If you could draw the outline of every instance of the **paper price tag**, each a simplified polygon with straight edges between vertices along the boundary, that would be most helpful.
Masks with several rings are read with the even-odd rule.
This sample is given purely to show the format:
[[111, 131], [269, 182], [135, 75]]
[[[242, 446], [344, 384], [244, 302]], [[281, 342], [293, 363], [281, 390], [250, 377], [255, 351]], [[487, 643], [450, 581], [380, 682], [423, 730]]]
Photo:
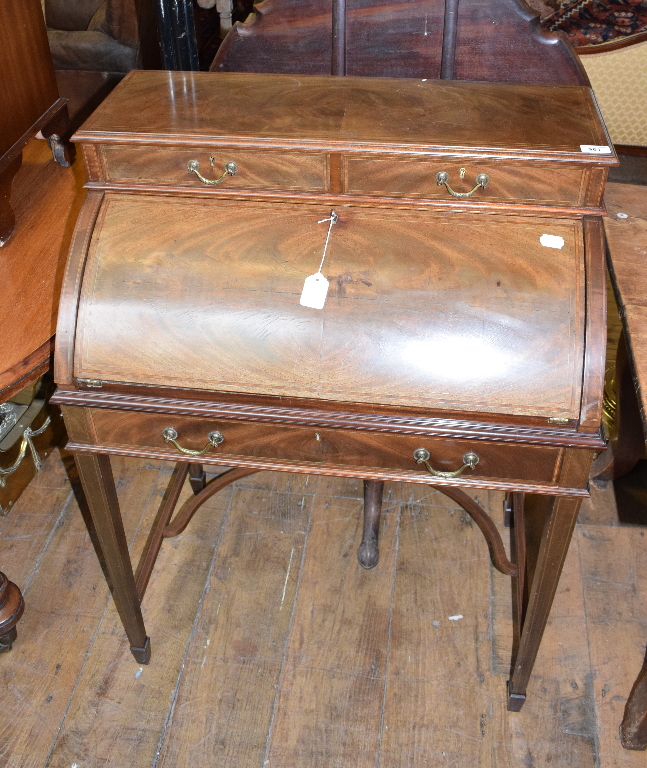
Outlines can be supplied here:
[[547, 234], [542, 234], [540, 238], [540, 242], [543, 246], [552, 248], [561, 249], [564, 245], [564, 239], [560, 236], [553, 235]]
[[612, 154], [612, 151], [610, 147], [605, 145], [580, 145], [581, 152], [589, 154]]
[[329, 282], [320, 271], [306, 278], [304, 284], [300, 300], [300, 304], [303, 306], [316, 309], [322, 309], [324, 306], [329, 286]]

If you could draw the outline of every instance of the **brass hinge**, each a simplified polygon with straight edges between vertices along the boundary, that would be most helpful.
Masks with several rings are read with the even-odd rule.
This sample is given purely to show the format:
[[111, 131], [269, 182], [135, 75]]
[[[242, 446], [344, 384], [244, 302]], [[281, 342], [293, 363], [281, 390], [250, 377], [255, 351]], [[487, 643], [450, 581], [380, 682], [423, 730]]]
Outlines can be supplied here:
[[568, 418], [560, 417], [552, 417], [548, 418], [548, 423], [551, 424], [568, 424], [569, 420]]

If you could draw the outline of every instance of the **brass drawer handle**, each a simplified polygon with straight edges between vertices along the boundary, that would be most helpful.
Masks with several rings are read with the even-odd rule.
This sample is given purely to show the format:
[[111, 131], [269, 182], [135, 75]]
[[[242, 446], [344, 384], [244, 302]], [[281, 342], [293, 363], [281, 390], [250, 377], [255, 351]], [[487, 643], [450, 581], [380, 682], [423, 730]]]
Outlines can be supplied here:
[[224, 441], [224, 437], [220, 431], [211, 431], [208, 435], [208, 442], [204, 449], [200, 450], [192, 450], [184, 448], [178, 444], [176, 440], [178, 436], [178, 433], [176, 429], [172, 427], [167, 427], [161, 432], [165, 442], [170, 442], [181, 452], [193, 456], [198, 456], [204, 454], [212, 446], [217, 447]]
[[463, 466], [452, 472], [444, 472], [433, 469], [428, 462], [430, 455], [429, 451], [424, 448], [418, 448], [412, 453], [418, 464], [424, 463], [428, 471], [433, 475], [438, 477], [449, 478], [457, 477], [463, 473], [465, 469], [469, 468], [473, 470], [479, 462], [479, 456], [471, 451], [462, 456]]
[[[489, 182], [489, 176], [484, 173], [479, 173], [476, 177], [476, 185], [470, 192], [457, 192], [452, 189], [449, 184], [449, 173], [442, 171], [437, 173], [436, 177], [436, 181], [439, 186], [444, 184], [451, 195], [460, 198], [466, 198], [471, 196], [480, 188], [485, 189]], [[461, 178], [463, 178], [463, 169], [461, 169]]]
[[[207, 185], [215, 185], [219, 184], [229, 175], [234, 176], [238, 170], [238, 166], [234, 161], [229, 161], [224, 164], [224, 171], [218, 179], [210, 180], [202, 176], [199, 171], [200, 165], [197, 160], [190, 160], [187, 165], [188, 172], [195, 174], [201, 182]], [[210, 163], [214, 168], [215, 161], [215, 157], [210, 157]]]

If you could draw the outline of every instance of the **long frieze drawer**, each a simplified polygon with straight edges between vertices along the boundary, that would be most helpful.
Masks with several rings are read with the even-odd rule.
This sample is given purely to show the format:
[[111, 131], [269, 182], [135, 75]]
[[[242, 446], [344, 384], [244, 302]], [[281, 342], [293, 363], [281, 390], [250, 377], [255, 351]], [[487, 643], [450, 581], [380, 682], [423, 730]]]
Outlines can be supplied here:
[[294, 153], [215, 149], [206, 147], [181, 147], [107, 145], [100, 148], [100, 156], [106, 181], [118, 183], [135, 183], [145, 185], [169, 185], [200, 189], [272, 189], [325, 191], [327, 184], [327, 160], [325, 154], [309, 153]]
[[507, 202], [546, 204], [568, 206], [599, 205], [599, 201], [591, 203], [587, 193], [591, 173], [587, 168], [526, 165], [509, 165], [484, 162], [448, 162], [440, 158], [427, 161], [382, 159], [345, 157], [343, 165], [345, 191], [349, 194], [431, 199], [452, 201], [468, 199], [477, 204], [488, 202]]
[[466, 478], [494, 478], [504, 480], [522, 479], [526, 482], [549, 483], [556, 482], [561, 448], [525, 445], [521, 451], [518, 445], [456, 439], [395, 435], [389, 433], [295, 427], [272, 424], [116, 411], [105, 409], [92, 409], [91, 414], [97, 444], [106, 448], [128, 446], [168, 452], [170, 458], [183, 456], [182, 450], [202, 451], [211, 458], [222, 456], [224, 465], [230, 457], [302, 462], [318, 462], [351, 466], [416, 471], [423, 473], [422, 481], [432, 477], [423, 464], [417, 463], [414, 452], [423, 448], [429, 453], [428, 463], [434, 470], [452, 472], [462, 468], [465, 455], [476, 454], [479, 461], [472, 470], [469, 466], [462, 471]]

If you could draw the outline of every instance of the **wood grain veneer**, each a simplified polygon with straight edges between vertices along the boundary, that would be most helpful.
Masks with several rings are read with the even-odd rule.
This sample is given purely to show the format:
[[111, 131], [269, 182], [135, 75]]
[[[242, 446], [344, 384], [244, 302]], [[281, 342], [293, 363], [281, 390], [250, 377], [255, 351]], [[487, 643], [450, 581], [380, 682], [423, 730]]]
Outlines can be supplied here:
[[372, 78], [263, 75], [261, 88], [258, 75], [240, 73], [156, 72], [130, 72], [116, 92], [111, 93], [76, 134], [75, 139], [85, 143], [126, 141], [130, 144], [188, 144], [199, 147], [205, 142], [261, 148], [337, 147], [351, 151], [383, 151], [386, 147], [444, 156], [473, 147], [479, 155], [496, 152], [501, 157], [547, 158], [591, 165], [616, 165], [615, 155], [585, 155], [580, 148], [581, 144], [611, 145], [589, 88], [578, 86], [541, 86], [494, 83]]
[[[588, 87], [554, 87], [420, 80], [264, 76], [263, 88], [256, 87], [256, 77], [242, 74], [172, 73], [145, 72], [128, 75], [117, 97], [109, 97], [75, 136], [85, 144], [92, 185], [103, 187], [131, 187], [168, 192], [193, 189], [205, 195], [226, 196], [242, 189], [268, 195], [273, 190], [310, 195], [315, 192], [354, 197], [386, 198], [397, 204], [420, 200], [430, 203], [457, 200], [435, 182], [437, 170], [448, 170], [453, 189], [473, 188], [473, 178], [481, 171], [491, 176], [491, 185], [470, 198], [470, 205], [487, 207], [500, 203], [600, 211], [605, 168], [616, 163], [614, 154], [591, 155], [580, 151], [583, 144], [611, 146]], [[187, 170], [188, 161], [197, 159], [206, 178], [219, 176], [226, 161], [236, 161], [240, 170], [216, 187], [206, 186]], [[466, 166], [466, 181], [459, 182], [458, 173]], [[214, 157], [215, 169], [209, 167], [209, 157]]]
[[[315, 154], [247, 151], [235, 148], [231, 150], [209, 147], [174, 148], [160, 147], [133, 147], [112, 145], [99, 148], [107, 182], [126, 182], [131, 181], [161, 184], [181, 185], [190, 188], [205, 189], [203, 183], [193, 174], [188, 173], [187, 165], [190, 160], [197, 160], [200, 164], [200, 172], [207, 179], [219, 178], [224, 169], [225, 162], [234, 161], [238, 167], [237, 173], [221, 182], [229, 189], [299, 189], [322, 192], [326, 190], [328, 177], [325, 154]], [[214, 160], [212, 168], [210, 162], [211, 156]]]
[[178, 457], [177, 450], [163, 440], [162, 431], [170, 425], [178, 431], [178, 441], [185, 447], [195, 450], [202, 450], [207, 442], [207, 434], [212, 430], [219, 430], [226, 439], [218, 449], [210, 451], [210, 458], [222, 457], [222, 464], [227, 464], [231, 457], [241, 457], [327, 463], [418, 471], [423, 482], [429, 477], [416, 463], [412, 452], [423, 446], [431, 452], [430, 464], [435, 468], [444, 471], [453, 471], [462, 465], [462, 456], [473, 449], [481, 459], [475, 469], [466, 473], [467, 478], [499, 478], [551, 483], [555, 482], [561, 449], [537, 446], [520, 451], [519, 445], [476, 442], [467, 440], [435, 438], [333, 429], [319, 429], [216, 419], [172, 417], [168, 415], [144, 414], [97, 409], [90, 411], [96, 441], [103, 446], [141, 446], [169, 452], [172, 461]]
[[[304, 278], [317, 270], [326, 230], [319, 222], [331, 212], [323, 206], [272, 205], [118, 195], [109, 192], [100, 213], [89, 250], [78, 314], [74, 374], [78, 378], [330, 400], [483, 411], [570, 419], [579, 417], [585, 300], [582, 233], [577, 220], [419, 215], [398, 211], [341, 209], [323, 270], [331, 284], [325, 309], [320, 313], [298, 305]], [[562, 249], [544, 247], [539, 240], [547, 232], [565, 239]]]
[[[485, 173], [491, 178], [487, 186], [472, 197], [472, 203], [497, 202], [541, 202], [552, 205], [585, 207], [587, 200], [590, 171], [581, 167], [565, 168], [537, 164], [513, 166], [490, 161], [459, 160], [440, 158], [425, 162], [397, 158], [348, 157], [345, 161], [345, 191], [349, 194], [372, 194], [382, 196], [442, 199], [450, 202], [453, 198], [443, 185], [437, 185], [436, 174], [440, 171], [448, 172], [450, 185], [456, 191], [470, 191], [475, 185], [477, 174]], [[464, 179], [459, 178], [464, 168]]]

